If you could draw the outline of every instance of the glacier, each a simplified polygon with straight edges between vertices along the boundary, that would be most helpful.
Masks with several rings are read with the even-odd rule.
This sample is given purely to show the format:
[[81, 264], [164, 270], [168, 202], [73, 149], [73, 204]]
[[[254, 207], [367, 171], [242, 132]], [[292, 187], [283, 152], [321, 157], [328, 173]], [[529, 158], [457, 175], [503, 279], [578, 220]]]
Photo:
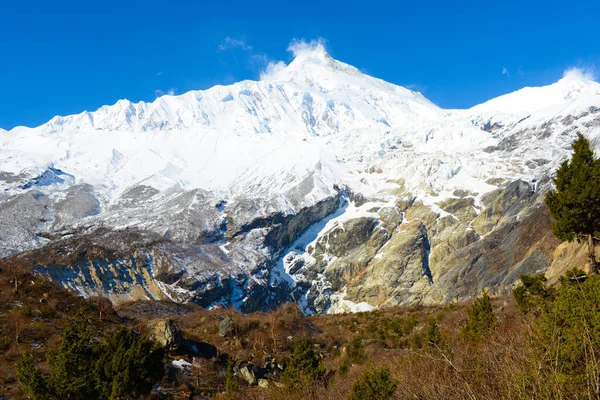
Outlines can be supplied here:
[[[535, 220], [548, 219], [541, 209], [543, 194], [550, 186], [552, 173], [570, 153], [570, 144], [578, 131], [586, 135], [596, 149], [600, 148], [600, 84], [573, 70], [549, 86], [525, 88], [465, 110], [442, 110], [419, 93], [364, 74], [356, 68], [331, 58], [320, 43], [309, 51], [300, 52], [290, 64], [263, 76], [260, 81], [245, 81], [175, 96], [167, 94], [149, 103], [123, 100], [92, 112], [53, 118], [41, 126], [0, 131], [0, 257], [18, 257], [32, 261], [37, 271], [85, 296], [106, 295], [116, 303], [143, 298], [195, 302], [206, 307], [232, 306], [245, 311], [272, 308], [285, 301], [296, 301], [307, 313], [361, 310], [390, 305], [447, 302], [472, 296], [484, 287], [500, 292], [509, 290], [521, 271], [543, 271], [551, 265], [557, 244], [545, 236], [520, 257], [498, 257], [487, 264], [499, 263], [493, 273], [476, 263], [480, 255], [501, 247], [511, 230], [521, 225], [525, 236]], [[375, 289], [387, 275], [390, 287]]]

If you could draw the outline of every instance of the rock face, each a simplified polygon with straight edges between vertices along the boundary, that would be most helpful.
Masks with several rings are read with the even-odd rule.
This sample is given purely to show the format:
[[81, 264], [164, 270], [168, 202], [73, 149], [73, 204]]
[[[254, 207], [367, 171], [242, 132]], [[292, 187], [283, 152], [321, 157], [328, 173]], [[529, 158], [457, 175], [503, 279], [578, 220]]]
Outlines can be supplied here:
[[292, 300], [307, 313], [355, 311], [406, 304], [446, 303], [473, 297], [486, 287], [492, 293], [507, 293], [522, 273], [546, 273], [554, 280], [580, 253], [576, 246], [561, 245], [553, 238], [543, 196], [551, 185], [550, 177], [570, 152], [570, 144], [579, 130], [600, 147], [600, 85], [570, 73], [554, 85], [518, 91], [466, 110], [442, 110], [420, 94], [365, 75], [353, 67], [332, 59], [321, 46], [302, 54], [288, 66], [258, 82], [247, 81], [136, 104], [124, 100], [93, 112], [54, 118], [40, 127], [0, 131], [0, 257], [17, 256], [33, 264], [36, 272], [84, 296], [105, 296], [115, 303], [143, 299], [170, 300], [181, 303], [193, 302], [204, 307], [230, 306], [245, 312], [271, 309]]
[[183, 348], [185, 339], [181, 330], [175, 321], [171, 319], [159, 319], [149, 323], [148, 327], [155, 341], [166, 348], [169, 352], [175, 352]]
[[375, 256], [364, 271], [350, 278], [348, 285], [347, 298], [358, 303], [363, 302], [379, 306], [389, 306], [418, 303], [425, 292], [432, 283], [428, 259], [430, 250], [426, 226], [420, 221], [414, 220], [402, 225], [380, 249], [379, 256]]

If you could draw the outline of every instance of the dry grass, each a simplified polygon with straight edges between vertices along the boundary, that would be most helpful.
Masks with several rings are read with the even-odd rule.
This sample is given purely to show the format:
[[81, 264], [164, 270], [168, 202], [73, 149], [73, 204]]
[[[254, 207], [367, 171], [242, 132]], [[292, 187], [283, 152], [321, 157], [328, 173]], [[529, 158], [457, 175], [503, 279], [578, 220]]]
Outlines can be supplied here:
[[[290, 304], [268, 313], [243, 314], [229, 309], [209, 311], [193, 305], [184, 306], [166, 302], [139, 302], [121, 306], [117, 314], [101, 299], [83, 300], [49, 282], [22, 272], [16, 293], [12, 274], [0, 271], [0, 394], [13, 398], [22, 398], [13, 368], [25, 351], [31, 352], [44, 370], [44, 353], [55, 346], [70, 316], [83, 305], [100, 336], [123, 323], [141, 332], [151, 318], [169, 316], [177, 321], [188, 339], [214, 344], [219, 350], [218, 361], [197, 360], [191, 374], [167, 374], [161, 385], [175, 398], [203, 398], [216, 392], [216, 398], [257, 399], [302, 399], [307, 398], [336, 400], [347, 399], [352, 386], [369, 363], [388, 366], [394, 379], [398, 382], [395, 399], [561, 399], [574, 398], [572, 393], [563, 392], [559, 376], [540, 372], [540, 359], [533, 346], [530, 322], [520, 314], [511, 297], [493, 299], [494, 309], [498, 317], [498, 325], [494, 331], [479, 341], [468, 340], [461, 335], [461, 325], [466, 317], [465, 309], [468, 304], [402, 307], [357, 314], [303, 316], [295, 305]], [[272, 382], [268, 388], [250, 387], [243, 381], [237, 380], [238, 391], [228, 397], [224, 394], [227, 360], [241, 360], [260, 365], [274, 358], [278, 364], [285, 364], [297, 343], [304, 338], [309, 339], [329, 373], [327, 382], [309, 382], [295, 390], [277, 387]], [[441, 341], [434, 346], [422, 341], [426, 325], [434, 319], [440, 327]], [[220, 337], [218, 327], [224, 316], [233, 319], [234, 331], [230, 337]]]

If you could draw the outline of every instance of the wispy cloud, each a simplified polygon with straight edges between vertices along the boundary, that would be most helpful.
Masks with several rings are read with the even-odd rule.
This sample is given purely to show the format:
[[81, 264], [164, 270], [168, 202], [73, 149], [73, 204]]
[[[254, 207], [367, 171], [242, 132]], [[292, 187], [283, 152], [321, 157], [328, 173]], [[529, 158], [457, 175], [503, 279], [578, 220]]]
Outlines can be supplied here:
[[318, 38], [313, 40], [307, 41], [304, 38], [300, 39], [294, 38], [288, 46], [287, 50], [293, 54], [295, 58], [308, 52], [312, 52], [316, 50], [325, 50], [326, 40], [322, 38]]
[[176, 95], [177, 90], [176, 88], [172, 88], [165, 92], [161, 90], [155, 90], [155, 95], [157, 98], [162, 96], [164, 95], [168, 95], [172, 96]]
[[243, 39], [236, 39], [228, 36], [224, 39], [223, 39], [217, 48], [218, 51], [226, 51], [232, 49], [240, 49], [246, 51], [251, 51], [254, 47], [250, 45]]
[[162, 75], [163, 73], [164, 72], [160, 72], [160, 71], [156, 73], [157, 78], [158, 77]]
[[[304, 39], [298, 39], [294, 38], [289, 44], [287, 50], [293, 54], [294, 58], [301, 57], [312, 52], [321, 50], [325, 52], [325, 46], [326, 40], [322, 38], [308, 41]], [[260, 73], [260, 80], [267, 80], [275, 78], [277, 74], [287, 66], [285, 62], [276, 60], [269, 60], [265, 67]], [[265, 60], [269, 59], [265, 55]]]
[[267, 65], [264, 70], [260, 72], [260, 80], [267, 80], [271, 79], [275, 77], [277, 73], [284, 69], [286, 67], [286, 63], [282, 61], [270, 61]]
[[510, 73], [507, 68], [503, 66], [501, 71], [502, 75], [505, 75], [510, 78]]
[[523, 76], [524, 74], [524, 72], [521, 66], [519, 66], [516, 73], [519, 76]]
[[588, 66], [575, 67], [575, 66], [571, 67], [564, 71], [563, 76], [565, 78], [570, 78], [587, 80], [591, 80], [595, 81], [597, 78], [595, 65], [586, 65]]

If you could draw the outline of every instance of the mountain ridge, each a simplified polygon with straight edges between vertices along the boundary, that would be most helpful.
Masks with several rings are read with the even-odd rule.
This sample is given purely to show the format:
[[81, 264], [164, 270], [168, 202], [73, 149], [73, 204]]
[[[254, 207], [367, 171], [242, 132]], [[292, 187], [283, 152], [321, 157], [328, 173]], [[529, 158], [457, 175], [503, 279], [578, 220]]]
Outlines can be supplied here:
[[[273, 307], [283, 301], [296, 301], [308, 313], [420, 303], [448, 302], [477, 294], [484, 286], [503, 294], [522, 273], [552, 269], [556, 244], [548, 230], [549, 219], [540, 206], [554, 170], [570, 153], [570, 144], [578, 130], [588, 135], [597, 149], [600, 144], [600, 85], [581, 76], [569, 75], [553, 85], [514, 92], [466, 110], [443, 110], [416, 92], [376, 79], [332, 58], [320, 47], [300, 53], [288, 66], [275, 69], [261, 81], [246, 81], [175, 96], [165, 95], [150, 103], [124, 101], [72, 116], [57, 117], [36, 128], [16, 128], [0, 135], [0, 256], [21, 255], [35, 258], [40, 273], [85, 295], [105, 295], [118, 302], [134, 298], [168, 298], [183, 302], [193, 301], [208, 307], [224, 304], [248, 311]], [[531, 247], [528, 252], [514, 251], [516, 237], [540, 222], [538, 239], [518, 238]], [[65, 254], [83, 252], [82, 262], [66, 257], [48, 262], [42, 252]], [[87, 248], [103, 248], [102, 257], [92, 257]], [[489, 264], [502, 273], [492, 274]], [[495, 251], [504, 255], [488, 259]]]

